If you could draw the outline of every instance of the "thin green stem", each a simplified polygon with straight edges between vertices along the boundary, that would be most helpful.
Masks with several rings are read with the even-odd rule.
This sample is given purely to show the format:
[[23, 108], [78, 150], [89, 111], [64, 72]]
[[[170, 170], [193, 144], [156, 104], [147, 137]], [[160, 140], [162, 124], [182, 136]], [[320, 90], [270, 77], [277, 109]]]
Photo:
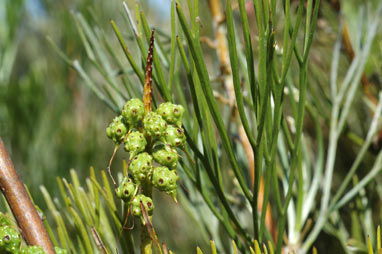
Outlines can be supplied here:
[[122, 37], [122, 36], [118, 28], [113, 20], [110, 20], [110, 22], [116, 35], [125, 54], [130, 64], [137, 75], [142, 84], [144, 83], [144, 75], [143, 73], [136, 63], [128, 49], [127, 45]]
[[237, 48], [235, 36], [235, 32], [232, 13], [231, 5], [231, 1], [227, 0], [226, 10], [227, 28], [229, 51], [233, 81], [236, 101], [239, 114], [242, 124], [249, 141], [251, 145], [252, 149], [255, 149], [255, 140], [250, 129], [245, 111], [243, 101], [243, 95], [241, 91], [241, 88], [239, 74], [239, 67], [237, 54], [236, 49]]
[[279, 224], [279, 236], [278, 234], [276, 253], [280, 253], [282, 246], [282, 239], [281, 232], [284, 232], [284, 228], [285, 224], [287, 210], [292, 196], [293, 186], [295, 178], [295, 168], [297, 164], [301, 151], [300, 141], [302, 136], [303, 123], [305, 107], [306, 93], [307, 84], [306, 79], [307, 68], [307, 64], [300, 66], [299, 83], [300, 84], [299, 91], [299, 96], [298, 113], [296, 125], [296, 132], [294, 144], [294, 149], [292, 153], [292, 157], [290, 167], [290, 175], [288, 181], [288, 190], [285, 201]]
[[175, 1], [173, 0], [171, 2], [171, 51], [170, 53], [171, 57], [169, 73], [168, 86], [169, 84], [169, 91], [171, 91], [173, 86], [175, 70], [176, 60], [176, 33], [175, 6]]
[[240, 186], [246, 197], [251, 203], [252, 200], [252, 194], [250, 193], [240, 169], [230, 143], [226, 129], [218, 109], [212, 90], [206, 66], [203, 57], [201, 48], [199, 43], [196, 43], [195, 38], [193, 38], [187, 24], [183, 13], [177, 4], [176, 8], [178, 16], [189, 45], [191, 53], [195, 62], [196, 69], [199, 75], [203, 90], [212, 116], [215, 122], [221, 138], [224, 147], [227, 153], [228, 157], [238, 181]]
[[243, 34], [245, 45], [245, 53], [247, 65], [249, 84], [250, 84], [252, 101], [255, 111], [256, 113], [257, 103], [257, 92], [256, 77], [254, 63], [253, 55], [253, 51], [251, 39], [249, 26], [248, 19], [246, 12], [244, 0], [239, 0], [239, 5], [241, 21], [243, 26]]

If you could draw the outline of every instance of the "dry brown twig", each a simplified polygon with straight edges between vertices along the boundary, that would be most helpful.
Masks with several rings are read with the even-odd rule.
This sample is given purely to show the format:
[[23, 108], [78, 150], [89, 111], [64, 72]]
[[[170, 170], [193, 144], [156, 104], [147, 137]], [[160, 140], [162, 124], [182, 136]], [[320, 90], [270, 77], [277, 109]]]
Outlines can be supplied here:
[[95, 228], [95, 227], [92, 226], [91, 229], [92, 234], [93, 238], [95, 241], [98, 249], [104, 254], [108, 254], [108, 252], [103, 242]]

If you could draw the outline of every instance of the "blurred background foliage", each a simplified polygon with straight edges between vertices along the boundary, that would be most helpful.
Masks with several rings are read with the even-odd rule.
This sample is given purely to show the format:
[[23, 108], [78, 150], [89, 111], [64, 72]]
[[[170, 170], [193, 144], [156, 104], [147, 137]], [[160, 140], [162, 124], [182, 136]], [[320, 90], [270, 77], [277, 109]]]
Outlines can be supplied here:
[[[63, 1], [47, 0], [2, 0], [0, 4], [0, 133], [24, 182], [29, 186], [36, 203], [45, 208], [38, 185], [43, 184], [54, 197], [58, 191], [55, 176], [69, 177], [69, 169], [75, 168], [81, 180], [89, 175], [89, 165], [97, 169], [105, 169], [113, 149], [113, 144], [106, 138], [105, 128], [115, 114], [107, 107], [83, 84], [84, 80], [58, 56], [47, 41], [46, 36], [50, 37], [66, 55], [82, 63], [87, 72], [97, 77], [99, 74], [89, 62], [72, 14], [80, 12], [87, 23], [104, 31], [112, 48], [120, 48], [109, 21], [111, 17], [118, 24], [126, 24], [122, 13], [121, 0], [67, 0]], [[360, 17], [375, 7], [379, 0], [364, 1], [360, 0], [328, 0], [322, 1], [316, 33], [310, 56], [308, 84], [310, 93], [319, 109], [324, 122], [328, 125], [330, 114], [330, 97], [329, 78], [331, 56], [340, 24], [339, 16], [342, 15], [348, 27], [351, 43], [359, 43], [365, 24], [359, 23]], [[196, 243], [206, 249], [209, 241], [204, 237], [208, 232], [197, 233], [192, 225], [188, 225], [189, 218], [184, 208], [174, 204], [167, 198], [158, 195], [158, 214], [155, 223], [158, 235], [174, 250], [180, 253], [194, 253]], [[348, 159], [355, 157], [363, 140], [359, 138], [365, 136], [369, 127], [365, 119], [370, 119], [371, 111], [364, 107], [356, 107], [353, 112], [351, 119], [356, 125], [347, 126], [338, 150], [334, 182], [340, 182], [346, 173], [340, 170], [349, 168], [352, 162]], [[365, 70], [370, 82], [370, 93], [375, 96], [382, 87], [382, 30], [380, 25]], [[150, 23], [164, 32], [168, 32], [170, 19], [170, 0], [141, 0], [141, 6]], [[378, 177], [371, 185], [370, 206], [374, 206], [376, 220], [381, 220], [382, 179]], [[211, 34], [213, 29], [208, 1], [200, 1], [201, 35]], [[219, 66], [214, 64], [217, 60], [216, 52], [203, 45], [211, 78], [220, 76]], [[349, 66], [349, 57], [344, 47], [340, 59], [339, 78], [343, 78]], [[347, 220], [355, 223], [358, 215], [351, 212], [362, 208], [362, 201], [351, 203]], [[329, 253], [326, 248], [331, 228], [326, 228], [325, 233], [321, 234], [318, 242], [323, 241], [320, 253]], [[369, 152], [370, 159], [382, 146], [377, 140]], [[304, 130], [308, 133], [314, 129], [313, 122], [307, 118]], [[341, 243], [330, 237], [331, 248], [341, 248]], [[120, 25], [124, 38], [133, 41], [133, 34], [129, 34]], [[119, 153], [113, 165], [122, 165], [123, 153]], [[121, 50], [120, 58], [122, 63], [128, 65]], [[134, 8], [135, 1], [128, 0], [127, 4]], [[283, 20], [279, 20], [275, 26], [283, 26]], [[324, 136], [328, 136], [328, 129], [323, 128]], [[360, 169], [360, 176], [368, 173]], [[249, 19], [254, 22], [253, 14]], [[135, 60], [139, 55], [135, 52]], [[365, 100], [360, 97], [356, 100]]]
[[[115, 0], [108, 1], [78, 0], [59, 1], [49, 0], [0, 0], [0, 134], [22, 179], [29, 189], [36, 203], [45, 211], [46, 206], [38, 186], [43, 185], [48, 189], [52, 197], [60, 196], [56, 180], [56, 176], [69, 178], [69, 170], [75, 168], [81, 180], [90, 175], [89, 167], [94, 166], [97, 170], [106, 169], [114, 147], [113, 143], [106, 137], [105, 130], [114, 115], [84, 84], [83, 79], [59, 57], [49, 44], [46, 37], [48, 36], [69, 56], [84, 64], [84, 68], [89, 70], [86, 54], [73, 18], [73, 13], [81, 13], [86, 21], [92, 26], [96, 26], [104, 31], [112, 46], [121, 52], [120, 59], [125, 60], [120, 46], [109, 22], [110, 17], [121, 23], [123, 19], [121, 1]], [[158, 234], [165, 236], [175, 250], [182, 246], [194, 253], [196, 244], [208, 246], [208, 238], [203, 241], [199, 234], [194, 234], [192, 226], [187, 227], [179, 221], [187, 221], [184, 209], [173, 203], [172, 199], [157, 194], [158, 219], [156, 222]], [[169, 20], [169, 1], [140, 1], [151, 23], [161, 25], [165, 31]], [[119, 152], [114, 162], [115, 167], [122, 167], [122, 159], [126, 159], [126, 154]], [[135, 3], [128, 1], [129, 6]], [[93, 75], [100, 75], [94, 71]]]
[[55, 189], [55, 183], [50, 180], [53, 175], [67, 176], [70, 168], [81, 169], [80, 174], [84, 176], [88, 175], [88, 166], [93, 165], [97, 168], [105, 168], [113, 145], [105, 138], [104, 130], [112, 116], [111, 111], [96, 99], [94, 95], [80, 83], [83, 82], [72, 69], [65, 64], [47, 42], [46, 36], [50, 36], [68, 55], [82, 62], [85, 53], [72, 17], [71, 11], [83, 13], [85, 19], [91, 24], [106, 30], [116, 43], [108, 19], [121, 17], [119, 1], [73, 1], [7, 0], [0, 3], [0, 56], [1, 70], [0, 115], [1, 123], [0, 134], [5, 141], [16, 165], [28, 185], [38, 185], [43, 183], [50, 189]]

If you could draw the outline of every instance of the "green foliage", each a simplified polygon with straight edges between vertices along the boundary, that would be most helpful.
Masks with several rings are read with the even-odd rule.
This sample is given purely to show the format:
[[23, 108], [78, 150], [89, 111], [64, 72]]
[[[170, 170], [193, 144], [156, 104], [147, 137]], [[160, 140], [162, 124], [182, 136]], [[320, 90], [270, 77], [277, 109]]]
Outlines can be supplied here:
[[[123, 229], [123, 222], [127, 207], [123, 206], [115, 197], [114, 192], [109, 183], [106, 174], [102, 171], [102, 183], [97, 180], [93, 169], [92, 169], [90, 178], [86, 179], [86, 186], [82, 187], [75, 171], [71, 171], [72, 183], [65, 180], [58, 179], [62, 200], [53, 201], [46, 188], [40, 187], [49, 209], [49, 214], [53, 215], [54, 226], [53, 228], [57, 235], [50, 230], [50, 238], [71, 253], [93, 253], [97, 252], [98, 248], [97, 242], [94, 237], [94, 232], [97, 232], [106, 249], [110, 250], [123, 249], [127, 253], [134, 253], [131, 231]], [[74, 235], [68, 232], [76, 232]]]
[[[129, 98], [141, 98], [146, 56], [152, 22], [143, 4], [137, 2], [134, 14], [131, 3], [124, 5], [125, 9], [121, 20], [112, 21], [109, 30], [102, 18], [83, 8], [90, 3], [83, 0], [71, 17], [66, 9], [62, 16], [76, 26], [77, 32], [71, 27], [66, 37], [76, 42], [69, 43], [53, 36], [48, 40], [61, 57], [78, 75], [85, 86], [116, 114], [122, 114], [125, 123], [119, 118], [118, 125], [125, 128], [110, 127], [108, 135], [118, 144], [123, 142], [132, 160], [127, 171], [133, 176], [134, 184], [125, 175], [116, 191], [118, 197], [130, 203], [133, 193], [140, 195], [136, 185], [149, 178], [157, 188], [170, 193], [176, 190], [171, 181], [180, 176], [183, 188], [178, 190], [178, 200], [195, 223], [194, 231], [203, 236], [205, 244], [209, 238], [216, 240], [212, 250], [229, 253], [237, 247], [241, 252], [264, 253], [295, 251], [299, 253], [310, 253], [313, 244], [319, 246], [324, 232], [336, 238], [345, 252], [371, 252], [366, 242], [368, 233], [372, 242], [376, 242], [372, 227], [379, 221], [375, 200], [382, 198], [380, 172], [382, 168], [382, 153], [376, 141], [381, 127], [382, 95], [374, 93], [376, 104], [361, 91], [360, 81], [364, 72], [371, 80], [380, 74], [381, 5], [377, 0], [355, 5], [353, 1], [341, 1], [342, 18], [327, 1], [260, 1], [218, 1], [225, 4], [225, 16], [216, 22], [205, 0], [172, 1], [168, 27], [163, 32], [158, 24], [153, 64], [153, 106], [159, 106], [142, 121], [142, 103], [137, 101], [128, 107], [123, 105]], [[93, 225], [109, 251], [133, 252], [131, 232], [122, 229], [128, 206], [116, 200], [104, 173], [101, 185], [92, 175], [81, 189], [76, 174], [72, 173], [73, 184], [59, 180], [59, 186], [63, 195], [63, 203], [48, 202], [56, 227], [51, 237], [72, 253], [93, 253], [99, 246], [92, 236]], [[12, 131], [12, 146], [21, 153], [32, 173], [42, 163], [44, 168], [72, 167], [70, 157], [83, 157], [82, 167], [94, 158], [106, 162], [111, 148], [97, 141], [104, 124], [88, 123], [91, 129], [84, 127], [75, 137], [85, 137], [84, 144], [93, 142], [95, 148], [82, 152], [73, 142], [73, 149], [66, 148], [55, 163], [44, 163], [47, 153], [32, 147], [43, 147], [48, 151], [57, 149], [49, 122], [54, 122], [44, 114], [31, 116], [25, 109], [12, 106], [13, 99], [9, 99], [7, 113], [0, 116], [17, 115], [17, 120], [11, 121], [7, 129]], [[41, 66], [36, 64], [25, 84], [0, 91], [2, 98], [18, 98], [38, 112], [46, 106], [33, 96], [28, 97], [21, 92], [29, 85], [31, 91], [44, 91]], [[6, 53], [0, 56], [0, 77], [7, 86], [16, 52], [16, 36], [7, 36]], [[141, 165], [134, 166], [134, 157], [142, 153], [148, 148], [155, 162], [168, 167], [143, 171]], [[350, 62], [342, 51], [342, 27], [348, 22], [355, 56]], [[227, 46], [225, 50], [208, 47], [202, 42], [217, 38], [216, 30]], [[14, 35], [20, 15], [8, 15], [9, 35]], [[86, 107], [86, 115], [95, 115], [103, 121], [111, 116], [97, 113], [105, 111]], [[13, 14], [20, 3], [9, 1], [7, 13]], [[144, 141], [133, 133], [144, 131], [153, 139]], [[275, 227], [266, 223], [268, 207], [270, 207]], [[26, 144], [26, 129], [34, 134], [32, 144]], [[68, 48], [78, 48], [81, 43], [83, 51], [67, 52]], [[64, 137], [71, 136], [67, 129], [61, 129]], [[67, 99], [61, 105], [67, 105], [71, 97], [61, 96]], [[179, 153], [169, 145], [182, 147]], [[249, 5], [254, 7], [254, 15], [247, 9]], [[116, 33], [116, 39], [110, 35], [111, 28]], [[66, 79], [60, 77], [58, 83], [65, 83]], [[220, 59], [220, 53], [225, 54], [227, 59]], [[155, 146], [155, 138], [163, 143]], [[267, 249], [261, 244], [269, 241]], [[226, 244], [234, 239], [234, 246]], [[184, 114], [184, 125], [179, 121]], [[182, 146], [186, 137], [188, 146]], [[278, 232], [276, 240], [271, 234]], [[380, 84], [377, 77], [373, 83]], [[127, 60], [121, 57], [123, 51]]]
[[20, 238], [20, 234], [17, 230], [10, 226], [6, 225], [0, 227], [0, 251], [7, 254], [16, 253], [20, 248], [21, 241]]
[[[38, 246], [22, 246], [22, 239], [21, 234], [14, 225], [16, 224], [6, 215], [0, 212], [0, 219], [1, 223], [0, 230], [0, 249], [1, 253], [8, 254], [45, 254], [43, 248]], [[67, 251], [58, 247], [54, 247], [56, 254], [67, 254]]]
[[[74, 71], [69, 69], [66, 63], [58, 60], [56, 52], [50, 48], [45, 36], [49, 35], [67, 54], [83, 59], [84, 55], [82, 43], [77, 33], [76, 27], [71, 17], [70, 9], [85, 12], [85, 20], [90, 21], [106, 18], [114, 12], [116, 6], [109, 3], [99, 5], [100, 9], [95, 8], [90, 12], [89, 6], [93, 1], [83, 0], [79, 1], [73, 0], [57, 3], [50, 0], [24, 1], [20, 0], [5, 0], [0, 3], [0, 135], [4, 141], [15, 165], [23, 181], [29, 186], [38, 186], [43, 182], [50, 191], [58, 192], [57, 186], [52, 178], [56, 175], [68, 176], [70, 168], [87, 168], [91, 164], [102, 168], [110, 156], [110, 142], [101, 134], [107, 125], [97, 119], [108, 119], [112, 116], [111, 111], [105, 110], [103, 103], [96, 100], [94, 96], [80, 85], [82, 81]], [[38, 203], [42, 202], [39, 190], [35, 188], [29, 189]], [[121, 157], [117, 157], [116, 161], [121, 161]], [[87, 174], [80, 174], [81, 179]], [[100, 27], [106, 27], [100, 23]]]
[[[253, 1], [256, 24], [256, 36], [249, 30], [249, 20], [243, 0], [238, 0], [240, 19], [236, 20], [232, 8], [232, 3], [228, 0], [226, 4], [225, 37], [229, 59], [228, 73], [216, 74], [206, 63], [212, 56], [206, 53], [200, 42], [206, 25], [200, 26], [200, 6], [197, 0], [171, 4], [171, 33], [166, 36], [172, 41], [169, 49], [163, 46], [165, 38], [157, 38], [154, 56], [154, 79], [158, 93], [153, 93], [155, 102], [165, 99], [169, 103], [180, 102], [185, 108], [184, 130], [165, 123], [162, 117], [153, 112], [146, 115], [142, 124], [149, 135], [160, 138], [165, 134], [165, 143], [175, 146], [181, 145], [186, 136], [188, 144], [180, 161], [182, 171], [180, 175], [190, 195], [181, 202], [195, 205], [198, 196], [204, 200], [203, 206], [211, 211], [215, 220], [225, 232], [224, 236], [214, 233], [212, 238], [219, 239], [218, 249], [228, 249], [224, 245], [225, 237], [233, 239], [241, 251], [248, 249], [253, 239], [275, 241], [275, 253], [280, 253], [283, 247], [283, 237], [287, 227], [288, 246], [302, 253], [307, 253], [321, 231], [331, 223], [331, 218], [380, 172], [380, 152], [374, 161], [370, 173], [349, 190], [349, 183], [365, 156], [377, 131], [381, 116], [381, 102], [373, 110], [374, 116], [368, 129], [368, 133], [355, 160], [336, 193], [330, 193], [334, 186], [333, 173], [338, 143], [349, 118], [349, 113], [380, 19], [381, 6], [377, 9], [375, 17], [368, 20], [363, 46], [355, 50], [357, 54], [341, 84], [337, 85], [340, 39], [338, 39], [334, 49], [330, 75], [330, 95], [326, 97], [325, 112], [309, 84], [314, 81], [310, 74], [310, 54], [317, 23], [320, 1], [300, 1], [294, 6], [289, 0], [281, 4], [276, 1]], [[137, 3], [135, 19], [125, 3], [127, 19], [142, 59], [144, 59], [151, 29], [144, 14]], [[117, 113], [116, 102], [124, 98], [122, 88], [132, 97], [139, 93], [140, 86], [125, 86], [123, 78], [120, 85], [110, 82], [111, 91], [100, 95], [97, 87], [89, 86], [99, 97]], [[112, 26], [130, 65], [130, 73], [135, 75], [135, 79], [143, 85], [143, 73], [131, 52], [131, 45], [126, 43], [116, 24], [113, 20]], [[277, 226], [277, 239], [273, 239], [266, 223], [267, 208], [270, 203]], [[222, 95], [236, 100], [227, 106], [217, 101], [218, 85], [230, 86]], [[93, 49], [88, 48], [88, 56], [91, 60], [94, 53], [103, 54], [95, 39], [90, 36], [84, 40], [84, 45], [94, 44]], [[328, 148], [326, 157], [322, 122], [329, 122]], [[314, 134], [308, 134], [303, 124], [308, 117], [314, 122]], [[317, 219], [308, 235], [303, 231], [311, 217]], [[156, 112], [163, 116], [172, 111], [161, 103]], [[195, 208], [193, 214], [208, 229], [209, 222], [202, 215], [198, 216]], [[234, 134], [241, 131], [241, 145], [236, 145]], [[253, 161], [240, 155], [244, 148], [253, 157]], [[184, 72], [188, 81], [187, 88], [181, 86]], [[284, 25], [279, 27], [276, 17], [283, 17]], [[232, 111], [237, 112], [237, 120], [226, 113]], [[253, 186], [247, 179], [250, 174], [254, 175]], [[176, 64], [177, 56], [176, 52], [180, 54], [181, 64]], [[222, 85], [213, 80], [214, 75], [221, 80]], [[311, 138], [317, 140], [317, 145], [309, 144]], [[184, 93], [184, 89], [191, 92], [191, 99]], [[257, 210], [259, 200], [262, 201], [259, 214]], [[250, 229], [247, 224], [250, 218], [253, 223]], [[107, 68], [101, 68], [100, 73], [107, 73]], [[85, 29], [87, 25], [83, 23], [78, 30]], [[97, 59], [98, 66], [102, 66], [102, 59]], [[317, 202], [322, 191], [321, 205]], [[264, 184], [264, 191], [260, 188], [262, 180]], [[244, 142], [248, 142], [250, 148], [244, 146]], [[175, 121], [163, 117], [171, 123]], [[176, 41], [178, 52], [174, 49]], [[253, 163], [254, 172], [250, 172]]]
[[[380, 226], [378, 226], [377, 233], [377, 238], [376, 243], [377, 241], [376, 252], [374, 253], [380, 253], [382, 252], [382, 248], [381, 246], [382, 242], [381, 241], [381, 237]], [[374, 254], [373, 248], [372, 245], [370, 238], [370, 237], [367, 238], [368, 254]]]
[[68, 254], [67, 250], [59, 248], [60, 247], [54, 247], [54, 249], [56, 253], [57, 254]]
[[21, 251], [21, 254], [43, 254], [45, 253], [42, 247], [36, 246], [29, 246], [25, 248], [24, 247]]

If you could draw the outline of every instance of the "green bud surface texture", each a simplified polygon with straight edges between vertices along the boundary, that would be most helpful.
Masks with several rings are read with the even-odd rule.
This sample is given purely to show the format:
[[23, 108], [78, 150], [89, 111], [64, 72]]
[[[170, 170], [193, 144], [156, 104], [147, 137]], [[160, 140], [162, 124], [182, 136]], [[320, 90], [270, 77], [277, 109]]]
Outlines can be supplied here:
[[171, 169], [176, 169], [179, 156], [175, 150], [165, 145], [161, 144], [162, 145], [157, 145], [153, 150], [152, 155], [154, 160], [158, 163]]
[[131, 160], [129, 167], [129, 171], [133, 176], [134, 180], [136, 184], [140, 184], [148, 179], [152, 172], [152, 156], [145, 152], [137, 155]]
[[12, 227], [10, 226], [4, 226], [0, 227], [0, 253], [8, 254], [13, 253], [14, 253], [19, 250], [21, 242], [20, 235], [18, 231]]
[[116, 195], [116, 196], [126, 202], [129, 202], [132, 198], [134, 194], [136, 186], [135, 188], [135, 186], [131, 179], [127, 177], [124, 177], [119, 187], [115, 189]]
[[166, 167], [155, 167], [153, 171], [152, 182], [153, 184], [158, 190], [166, 192], [166, 193], [172, 195], [174, 198], [176, 195], [177, 181], [179, 178], [175, 170], [171, 170]]
[[123, 140], [123, 139], [127, 132], [127, 127], [125, 124], [122, 116], [116, 116], [107, 128], [106, 131], [107, 136], [111, 139], [117, 144], [121, 143]]
[[165, 132], [167, 127], [167, 122], [158, 114], [154, 112], [148, 112], [145, 116], [143, 120], [143, 125], [146, 132], [152, 137], [157, 138], [161, 138]]
[[174, 126], [169, 124], [165, 132], [165, 139], [167, 144], [174, 147], [180, 147], [184, 145], [186, 141], [186, 139], [183, 128]]
[[181, 128], [184, 110], [183, 106], [179, 105], [172, 104], [171, 102], [167, 102], [160, 104], [156, 111], [167, 123], [176, 125]]
[[149, 216], [152, 215], [152, 212], [154, 208], [154, 205], [151, 198], [146, 196], [142, 194], [138, 194], [140, 195], [136, 195], [132, 202], [132, 207], [134, 216], [142, 216], [142, 210], [141, 212], [140, 202], [142, 201], [143, 204]]
[[134, 99], [129, 100], [124, 106], [122, 110], [122, 115], [126, 121], [130, 126], [136, 126], [138, 122], [142, 120], [145, 112], [144, 108], [144, 104], [141, 99], [136, 98], [132, 98]]
[[143, 134], [137, 131], [134, 131], [129, 134], [128, 135], [125, 141], [124, 149], [128, 152], [130, 153], [130, 159], [139, 153], [144, 151], [147, 144], [147, 142]]

